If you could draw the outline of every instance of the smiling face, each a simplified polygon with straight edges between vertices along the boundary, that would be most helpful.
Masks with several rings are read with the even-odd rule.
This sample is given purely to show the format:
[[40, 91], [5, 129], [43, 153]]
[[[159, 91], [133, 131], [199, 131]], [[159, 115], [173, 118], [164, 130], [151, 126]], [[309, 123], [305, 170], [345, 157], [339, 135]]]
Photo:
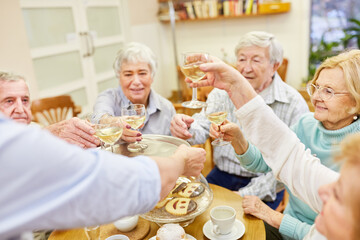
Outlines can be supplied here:
[[133, 63], [123, 62], [121, 66], [120, 75], [120, 84], [125, 95], [133, 104], [143, 104], [147, 107], [149, 94], [150, 94], [151, 86], [153, 79], [151, 76], [151, 70], [148, 63], [143, 62]]
[[356, 224], [352, 213], [357, 209], [351, 209], [351, 198], [355, 197], [354, 193], [359, 191], [358, 183], [360, 180], [359, 171], [359, 167], [350, 167], [345, 164], [341, 171], [341, 175], [338, 181], [334, 183], [320, 187], [318, 192], [323, 203], [322, 211], [317, 217], [315, 221], [316, 227], [318, 231], [330, 240], [344, 239], [349, 240], [355, 239], [354, 227]]
[[270, 61], [269, 51], [269, 47], [248, 46], [250, 47], [244, 47], [239, 50], [237, 54], [237, 68], [240, 73], [248, 80], [256, 92], [260, 92], [270, 85], [272, 81], [272, 77], [275, 73], [279, 64], [271, 64]]
[[28, 87], [25, 82], [20, 80], [21, 81], [0, 81], [0, 111], [6, 116], [18, 122], [28, 124], [31, 122], [32, 116], [30, 108], [30, 100], [29, 91]]
[[[317, 91], [315, 91], [311, 98], [312, 103], [315, 108], [314, 116], [317, 120], [321, 121], [323, 125], [326, 129], [333, 130], [339, 129], [349, 125], [353, 122], [354, 114], [349, 114], [348, 111], [350, 108], [355, 106], [355, 101], [350, 94], [336, 94], [330, 99], [325, 101], [321, 99]], [[314, 84], [318, 86], [330, 88], [337, 92], [348, 92], [345, 82], [344, 75], [342, 69], [337, 67], [332, 69], [323, 69], [320, 73], [318, 78]]]

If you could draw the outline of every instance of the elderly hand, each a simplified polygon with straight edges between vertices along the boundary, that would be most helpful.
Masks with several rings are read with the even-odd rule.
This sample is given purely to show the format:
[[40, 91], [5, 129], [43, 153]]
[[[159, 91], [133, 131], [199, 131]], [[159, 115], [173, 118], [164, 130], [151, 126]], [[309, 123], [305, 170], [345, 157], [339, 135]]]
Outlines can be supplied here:
[[255, 196], [244, 196], [243, 199], [242, 204], [244, 212], [244, 213], [253, 215], [254, 216], [265, 221], [270, 225], [276, 228], [279, 228], [283, 217], [283, 214], [272, 209], [262, 201], [259, 197]]
[[49, 130], [52, 134], [58, 137], [63, 139], [68, 142], [79, 146], [83, 148], [92, 148], [96, 147], [100, 145], [100, 141], [97, 137], [93, 136], [95, 133], [95, 131], [90, 123], [86, 121], [80, 119], [76, 117], [70, 119], [59, 122], [45, 127], [45, 129]]
[[[137, 141], [141, 141], [142, 139], [141, 135], [142, 136], [141, 132], [134, 130], [132, 130], [130, 125], [124, 121], [121, 117], [117, 117], [106, 115], [104, 115], [100, 120], [99, 122], [102, 123], [116, 122], [120, 118], [124, 126], [123, 131], [121, 138], [123, 140], [126, 142], [131, 143], [133, 143]], [[143, 125], [139, 127], [141, 128]]]
[[212, 123], [210, 127], [210, 133], [209, 135], [213, 138], [217, 138], [221, 135], [223, 135], [223, 140], [226, 141], [231, 142], [232, 145], [235, 151], [238, 155], [242, 155], [243, 154], [247, 151], [248, 147], [248, 142], [245, 138], [239, 126], [235, 123], [231, 122], [226, 119], [222, 125], [218, 126], [217, 125]]
[[185, 79], [190, 85], [192, 87], [215, 86], [214, 87], [225, 90], [228, 94], [237, 109], [246, 103], [256, 96], [257, 94], [249, 82], [234, 68], [226, 64], [217, 58], [212, 56], [210, 58], [212, 62], [210, 63], [205, 63], [200, 65], [200, 69], [205, 72], [208, 72], [205, 78], [197, 82], [193, 83], [188, 79]]
[[178, 159], [182, 159], [183, 163], [184, 161], [184, 166], [183, 170], [182, 175], [187, 176], [199, 176], [204, 166], [204, 164], [206, 160], [206, 154], [205, 150], [201, 148], [189, 147], [185, 145], [180, 145], [176, 151], [173, 156]]
[[191, 138], [192, 136], [188, 130], [193, 122], [194, 122], [194, 119], [191, 117], [187, 115], [183, 114], [175, 114], [173, 118], [172, 119], [170, 129], [172, 135], [174, 136], [185, 140]]

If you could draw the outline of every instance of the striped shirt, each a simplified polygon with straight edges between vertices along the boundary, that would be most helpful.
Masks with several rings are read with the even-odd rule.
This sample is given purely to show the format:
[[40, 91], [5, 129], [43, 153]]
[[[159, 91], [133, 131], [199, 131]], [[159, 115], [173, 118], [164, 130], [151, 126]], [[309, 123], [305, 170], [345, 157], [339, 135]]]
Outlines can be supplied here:
[[[250, 172], [241, 166], [236, 156], [232, 146], [230, 144], [224, 146], [214, 147], [213, 158], [216, 165], [221, 171], [240, 176], [247, 177], [252, 177], [251, 181], [246, 187], [239, 189], [240, 195], [255, 195], [264, 200], [268, 201], [275, 200], [276, 196], [276, 180], [271, 172], [267, 173], [256, 173]], [[282, 81], [280, 77], [276, 74], [271, 84], [259, 94], [272, 109], [275, 113], [283, 122], [289, 126], [293, 125], [303, 114], [309, 111], [307, 104], [298, 91]], [[188, 140], [190, 144], [203, 144], [209, 136], [210, 121], [206, 119], [204, 108], [201, 112], [193, 115], [194, 121], [189, 130], [194, 137]], [[209, 95], [207, 101], [216, 102], [224, 102], [229, 106], [227, 119], [232, 122], [239, 124], [235, 114], [236, 110], [228, 95], [224, 90], [214, 89]]]

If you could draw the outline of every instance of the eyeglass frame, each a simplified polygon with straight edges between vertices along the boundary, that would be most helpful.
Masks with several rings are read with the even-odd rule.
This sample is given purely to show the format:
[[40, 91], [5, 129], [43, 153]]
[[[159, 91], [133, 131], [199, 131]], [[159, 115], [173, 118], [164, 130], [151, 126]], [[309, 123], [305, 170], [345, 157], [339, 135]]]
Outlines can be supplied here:
[[[313, 96], [315, 92], [319, 91], [319, 97], [323, 100], [329, 100], [335, 95], [345, 95], [350, 93], [348, 92], [336, 92], [331, 88], [330, 87], [318, 86], [314, 84], [310, 84], [310, 83], [306, 85], [306, 90], [309, 96], [311, 97]], [[323, 89], [327, 89], [331, 90], [331, 96], [325, 99], [321, 93], [322, 88]], [[315, 88], [314, 92], [312, 93], [310, 93], [310, 88], [311, 86]]]

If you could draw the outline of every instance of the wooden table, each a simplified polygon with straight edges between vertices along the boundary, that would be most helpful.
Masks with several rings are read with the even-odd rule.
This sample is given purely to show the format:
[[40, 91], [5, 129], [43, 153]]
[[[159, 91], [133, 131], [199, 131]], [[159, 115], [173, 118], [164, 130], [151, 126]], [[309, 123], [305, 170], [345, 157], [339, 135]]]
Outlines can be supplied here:
[[[204, 213], [199, 216], [195, 218], [194, 222], [185, 228], [185, 232], [193, 236], [198, 240], [207, 240], [202, 231], [203, 226], [210, 218], [210, 210], [214, 207], [220, 205], [225, 205], [232, 206], [237, 212], [237, 218], [243, 222], [245, 226], [245, 233], [241, 240], [261, 240], [265, 239], [265, 230], [264, 226], [263, 221], [249, 215], [244, 215], [242, 207], [242, 198], [238, 195], [227, 189], [220, 187], [216, 185], [210, 184], [210, 188], [213, 190], [214, 198], [212, 203], [210, 207]], [[49, 240], [70, 240], [74, 239], [79, 240], [87, 240], [83, 229], [72, 229], [74, 230], [55, 231], [50, 235]], [[158, 230], [159, 226], [155, 223], [151, 223], [151, 228], [149, 233], [144, 239], [148, 239], [156, 235], [156, 231]]]

